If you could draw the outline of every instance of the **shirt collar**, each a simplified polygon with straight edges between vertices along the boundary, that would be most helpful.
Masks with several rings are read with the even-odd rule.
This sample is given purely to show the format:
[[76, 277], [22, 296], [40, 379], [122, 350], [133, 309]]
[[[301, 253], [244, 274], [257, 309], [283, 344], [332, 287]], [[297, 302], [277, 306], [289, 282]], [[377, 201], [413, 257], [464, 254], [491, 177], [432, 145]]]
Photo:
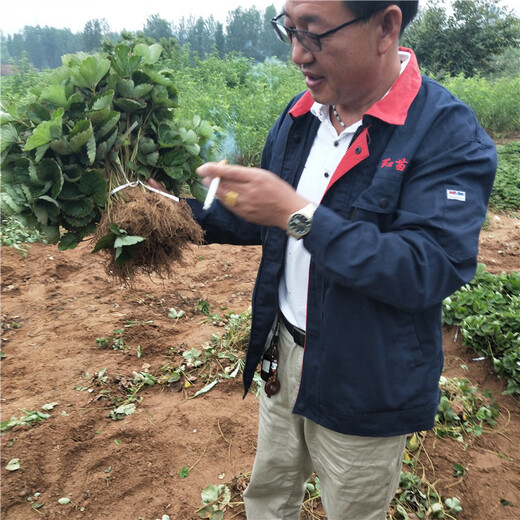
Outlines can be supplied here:
[[[405, 48], [400, 48], [399, 53], [401, 60], [401, 71], [399, 76], [385, 96], [369, 108], [366, 114], [376, 117], [391, 124], [401, 125], [405, 122], [408, 110], [419, 90], [422, 80], [416, 57], [412, 50]], [[328, 107], [315, 102], [312, 98], [310, 91], [306, 91], [290, 111], [291, 116], [298, 117], [310, 111], [323, 122], [322, 117], [328, 117]]]
[[309, 111], [318, 118], [322, 124], [324, 124], [332, 129], [333, 133], [336, 137], [341, 137], [344, 134], [350, 134], [354, 133], [360, 125], [362, 121], [359, 121], [349, 126], [344, 128], [339, 136], [337, 134], [333, 127], [332, 123], [330, 119], [329, 105], [325, 105], [315, 102], [314, 102]]

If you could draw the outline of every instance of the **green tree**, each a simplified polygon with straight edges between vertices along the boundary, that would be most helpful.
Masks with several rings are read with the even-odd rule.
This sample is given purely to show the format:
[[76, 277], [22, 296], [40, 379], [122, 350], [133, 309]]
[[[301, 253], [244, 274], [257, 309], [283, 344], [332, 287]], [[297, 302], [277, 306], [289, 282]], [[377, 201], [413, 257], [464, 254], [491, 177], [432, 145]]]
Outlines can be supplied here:
[[43, 46], [42, 35], [43, 30], [39, 25], [34, 27], [30, 26], [25, 26], [23, 32], [24, 50], [25, 50], [30, 61], [34, 66], [41, 69], [47, 65], [47, 62], [45, 56], [45, 50]]
[[61, 56], [64, 54], [77, 52], [81, 47], [81, 38], [71, 32], [70, 29], [59, 29], [51, 27], [29, 26], [25, 26], [23, 32], [8, 37], [5, 43], [5, 47], [13, 62], [18, 63], [25, 56], [33, 66], [39, 69], [54, 68], [61, 65]]
[[412, 48], [416, 54], [421, 67], [428, 73], [432, 73], [436, 75], [441, 75], [447, 72], [447, 68], [450, 64], [453, 56], [449, 46], [449, 41], [446, 30], [447, 24], [447, 15], [444, 8], [436, 3], [428, 5], [425, 10], [420, 10], [417, 17], [410, 26], [406, 29], [401, 41], [402, 45]]
[[203, 57], [210, 51], [214, 41], [214, 34], [211, 30], [211, 22], [199, 16], [193, 26], [189, 29], [188, 36], [192, 50], [202, 57]]
[[[22, 58], [24, 54], [24, 52], [27, 53], [25, 46], [24, 36], [20, 33], [17, 33], [13, 35], [8, 35], [6, 42], [7, 55], [14, 61], [16, 62]], [[4, 61], [4, 53], [2, 53], [2, 61]]]
[[263, 59], [268, 56], [265, 51], [261, 48], [261, 35], [263, 28], [263, 22], [260, 11], [255, 6], [244, 10], [240, 7], [228, 13], [226, 30], [227, 44], [227, 51], [230, 52], [234, 51], [242, 53], [246, 57], [257, 59]]
[[266, 9], [263, 16], [263, 25], [260, 37], [260, 43], [261, 47], [267, 55], [273, 57], [275, 56], [284, 61], [290, 58], [290, 47], [279, 40], [274, 33], [271, 23], [271, 19], [275, 17], [279, 12], [274, 5], [270, 5]]
[[41, 34], [42, 44], [44, 51], [45, 60], [44, 64], [40, 64], [40, 68], [55, 68], [61, 65], [61, 58], [64, 54], [77, 52], [80, 48], [78, 39], [74, 35], [69, 29], [61, 29], [45, 27]]
[[452, 5], [453, 11], [451, 15], [447, 14], [442, 1], [430, 1], [406, 31], [402, 39], [403, 45], [411, 47], [416, 53], [420, 64], [428, 72], [438, 76], [463, 74], [467, 76], [472, 76], [479, 73], [488, 74], [496, 71], [497, 67], [496, 57], [520, 43], [520, 20], [513, 13], [498, 5], [499, 0], [475, 0], [469, 1], [457, 0]]
[[225, 53], [226, 49], [226, 40], [224, 32], [223, 24], [218, 21], [216, 25], [215, 36], [215, 45], [218, 56], [223, 57]]
[[154, 14], [148, 18], [144, 27], [143, 31], [146, 36], [150, 37], [156, 41], [160, 41], [162, 37], [168, 39], [174, 36], [173, 35], [172, 28], [170, 22], [162, 18], [158, 14]]
[[[176, 28], [175, 33], [178, 40], [181, 45], [189, 45], [191, 52], [201, 58], [203, 58], [213, 53], [216, 43], [216, 38], [218, 34], [218, 25], [212, 16], [206, 19], [202, 17], [195, 18], [191, 16], [187, 19], [183, 17]], [[223, 38], [222, 30], [220, 30], [220, 41], [218, 45], [220, 45], [219, 53], [222, 54]]]
[[106, 19], [93, 19], [86, 22], [83, 32], [83, 50], [89, 52], [101, 49], [102, 39], [110, 33], [110, 27]]
[[517, 47], [512, 47], [508, 49], [502, 54], [496, 57], [493, 64], [495, 70], [505, 76], [514, 76], [519, 74], [520, 70], [520, 49], [517, 45]]
[[8, 47], [8, 38], [4, 36], [4, 34], [0, 32], [0, 55], [2, 59], [2, 63], [8, 63], [12, 60], [12, 56], [10, 54]]

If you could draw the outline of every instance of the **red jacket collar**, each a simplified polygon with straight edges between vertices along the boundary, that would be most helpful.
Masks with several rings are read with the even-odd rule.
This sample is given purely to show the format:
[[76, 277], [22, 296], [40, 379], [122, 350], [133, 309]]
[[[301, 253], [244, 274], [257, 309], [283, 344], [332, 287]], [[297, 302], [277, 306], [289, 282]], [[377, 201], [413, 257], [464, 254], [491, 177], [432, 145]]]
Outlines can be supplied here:
[[307, 90], [303, 95], [297, 102], [290, 111], [290, 115], [294, 117], [298, 117], [305, 114], [309, 112], [314, 103], [314, 99], [313, 99], [309, 90]]
[[[405, 48], [400, 48], [400, 50], [411, 53], [410, 61], [403, 72], [396, 81], [388, 94], [369, 108], [366, 114], [376, 117], [391, 124], [400, 125], [404, 124], [409, 107], [415, 98], [420, 88], [422, 80], [416, 57], [412, 50]], [[291, 116], [298, 117], [310, 111], [314, 101], [309, 91], [306, 91], [290, 111]]]

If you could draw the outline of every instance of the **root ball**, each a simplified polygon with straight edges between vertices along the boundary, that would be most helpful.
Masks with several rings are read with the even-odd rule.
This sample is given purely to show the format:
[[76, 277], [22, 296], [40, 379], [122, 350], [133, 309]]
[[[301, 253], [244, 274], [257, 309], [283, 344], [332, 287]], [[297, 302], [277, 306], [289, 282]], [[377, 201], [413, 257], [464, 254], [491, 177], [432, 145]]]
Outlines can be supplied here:
[[115, 250], [103, 250], [108, 256], [106, 271], [117, 278], [126, 281], [132, 280], [137, 273], [156, 274], [162, 278], [171, 277], [175, 263], [183, 264], [183, 252], [193, 244], [200, 245], [203, 241], [203, 230], [194, 219], [190, 207], [185, 201], [176, 202], [157, 194], [139, 187], [125, 190], [123, 196], [113, 201], [103, 216], [93, 236], [95, 242], [110, 232], [109, 225], [114, 223], [130, 235], [146, 238], [141, 243], [137, 254], [130, 260], [121, 265], [115, 264]]

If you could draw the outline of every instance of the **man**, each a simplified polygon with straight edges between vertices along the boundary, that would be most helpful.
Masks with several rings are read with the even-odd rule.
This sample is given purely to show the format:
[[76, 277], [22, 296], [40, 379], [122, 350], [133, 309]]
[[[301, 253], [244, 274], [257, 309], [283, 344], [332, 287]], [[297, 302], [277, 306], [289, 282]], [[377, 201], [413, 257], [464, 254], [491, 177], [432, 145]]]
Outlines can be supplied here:
[[406, 434], [432, 428], [439, 398], [438, 382], [443, 362], [441, 323], [442, 300], [474, 277], [479, 231], [484, 220], [497, 162], [493, 143], [480, 127], [471, 111], [441, 86], [420, 75], [413, 51], [398, 48], [399, 34], [416, 13], [418, 2], [356, 2], [287, 0], [283, 14], [272, 21], [278, 36], [292, 45], [292, 59], [305, 76], [308, 91], [293, 99], [272, 129], [266, 143], [260, 169], [209, 163], [198, 169], [205, 182], [220, 176], [219, 201], [205, 212], [196, 201], [190, 202], [195, 216], [205, 229], [208, 242], [263, 245], [263, 256], [253, 296], [253, 320], [244, 374], [246, 392], [261, 359], [267, 383], [261, 398], [258, 447], [250, 484], [244, 494], [248, 520], [298, 519], [306, 480], [314, 470], [321, 480], [323, 505], [330, 520], [383, 520], [398, 483]]

